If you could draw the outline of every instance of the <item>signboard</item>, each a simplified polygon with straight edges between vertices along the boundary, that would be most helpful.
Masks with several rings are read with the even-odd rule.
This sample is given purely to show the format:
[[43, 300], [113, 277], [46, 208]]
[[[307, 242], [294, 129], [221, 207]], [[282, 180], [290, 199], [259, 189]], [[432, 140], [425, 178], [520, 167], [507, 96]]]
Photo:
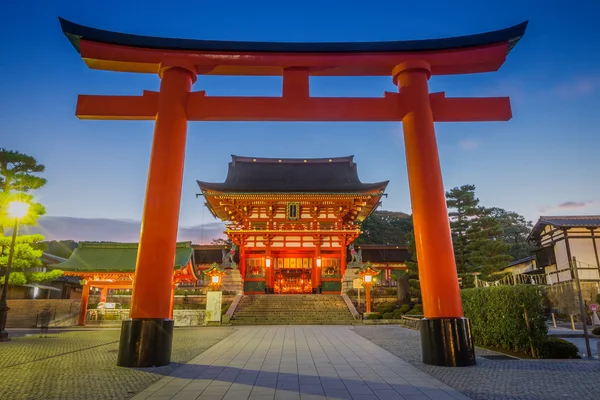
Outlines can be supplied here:
[[104, 307], [107, 309], [115, 309], [115, 303], [105, 303]]
[[353, 288], [355, 289], [359, 289], [363, 288], [363, 279], [361, 278], [355, 278], [353, 281]]
[[222, 291], [207, 291], [206, 316], [205, 318], [206, 322], [221, 322], [222, 295]]
[[598, 305], [594, 303], [591, 303], [589, 307], [592, 312], [597, 312], [598, 310]]

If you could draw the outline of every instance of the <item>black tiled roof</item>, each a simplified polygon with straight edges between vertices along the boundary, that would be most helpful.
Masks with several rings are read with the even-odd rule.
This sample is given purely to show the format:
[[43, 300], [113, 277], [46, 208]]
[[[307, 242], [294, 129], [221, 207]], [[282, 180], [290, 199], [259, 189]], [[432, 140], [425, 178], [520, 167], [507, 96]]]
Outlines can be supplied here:
[[[222, 262], [222, 250], [226, 250], [227, 253], [231, 248], [227, 246], [217, 245], [192, 245], [194, 252], [194, 259], [196, 265], [208, 264], [216, 263], [220, 265]], [[239, 249], [234, 256], [234, 261], [239, 264]]]
[[506, 266], [509, 267], [520, 264], [526, 262], [535, 260], [535, 256], [530, 256], [528, 257], [527, 257], [515, 260], [511, 262]]
[[170, 50], [208, 51], [225, 52], [273, 52], [296, 53], [362, 53], [385, 52], [413, 52], [447, 50], [489, 45], [508, 42], [510, 51], [523, 35], [527, 26], [527, 21], [505, 29], [478, 34], [455, 37], [435, 39], [402, 41], [360, 42], [318, 42], [314, 43], [284, 42], [248, 42], [182, 39], [155, 37], [127, 34], [97, 29], [77, 24], [58, 17], [62, 30], [78, 52], [80, 51], [80, 41], [85, 40], [94, 42], [142, 48]]
[[530, 240], [538, 237], [545, 226], [550, 225], [559, 228], [592, 227], [600, 227], [600, 215], [589, 215], [587, 216], [541, 216], [533, 228], [529, 236]]
[[198, 181], [199, 187], [203, 190], [209, 190], [221, 192], [288, 193], [358, 193], [376, 190], [384, 191], [389, 181], [374, 183], [362, 183], [358, 177], [357, 168], [352, 156], [336, 158], [314, 159], [285, 159], [242, 157], [233, 155], [229, 164], [228, 173], [224, 183], [213, 183]]
[[[362, 250], [362, 259], [364, 262], [379, 263], [402, 263], [411, 260], [412, 256], [405, 246], [392, 245], [362, 244], [364, 245], [356, 245], [355, 247]], [[347, 254], [347, 259], [351, 260], [350, 251]]]

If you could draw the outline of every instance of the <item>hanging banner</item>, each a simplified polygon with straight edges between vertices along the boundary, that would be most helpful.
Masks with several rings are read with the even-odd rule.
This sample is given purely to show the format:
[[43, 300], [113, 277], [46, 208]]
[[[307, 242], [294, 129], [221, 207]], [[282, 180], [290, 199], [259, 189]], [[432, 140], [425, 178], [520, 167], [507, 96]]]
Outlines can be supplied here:
[[222, 291], [207, 291], [206, 313], [205, 320], [207, 322], [221, 322], [222, 295]]

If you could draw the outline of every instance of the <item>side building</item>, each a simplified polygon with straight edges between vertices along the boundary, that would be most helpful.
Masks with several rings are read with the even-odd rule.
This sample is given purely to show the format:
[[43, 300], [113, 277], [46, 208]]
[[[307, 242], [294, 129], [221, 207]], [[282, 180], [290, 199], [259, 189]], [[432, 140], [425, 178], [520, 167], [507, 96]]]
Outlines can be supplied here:
[[388, 182], [361, 183], [353, 156], [335, 158], [313, 159], [281, 159], [232, 156], [225, 182], [220, 183], [198, 182], [207, 207], [214, 216], [225, 222], [227, 235], [239, 250], [239, 265], [244, 283], [244, 293], [249, 294], [278, 293], [322, 293], [339, 294], [341, 290], [341, 280], [345, 270], [347, 248], [361, 233], [359, 224], [377, 208]]

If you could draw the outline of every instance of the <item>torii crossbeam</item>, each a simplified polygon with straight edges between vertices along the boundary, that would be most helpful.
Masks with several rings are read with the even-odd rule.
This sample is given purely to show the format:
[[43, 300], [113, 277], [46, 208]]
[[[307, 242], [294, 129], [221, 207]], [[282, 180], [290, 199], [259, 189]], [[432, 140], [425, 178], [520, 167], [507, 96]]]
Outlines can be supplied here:
[[[91, 69], [158, 74], [161, 79], [160, 92], [145, 91], [141, 96], [79, 96], [76, 114], [81, 119], [156, 120], [131, 308], [131, 320], [123, 322], [117, 365], [133, 367], [159, 366], [170, 363], [173, 324], [169, 314], [173, 260], [177, 233], [187, 127], [187, 121], [398, 121], [403, 123], [419, 272], [425, 317], [421, 323], [423, 362], [434, 365], [461, 366], [476, 364], [469, 323], [463, 314], [433, 122], [506, 121], [511, 118], [510, 100], [506, 97], [480, 98], [447, 98], [444, 93], [429, 93], [428, 82], [431, 75], [465, 74], [497, 71], [506, 60], [506, 56], [524, 34], [527, 22], [502, 30], [468, 36], [430, 40], [360, 43], [269, 43], [212, 41], [158, 38], [124, 34], [89, 28], [60, 19], [62, 30]], [[231, 97], [209, 96], [204, 91], [190, 92], [197, 75], [283, 76], [282, 97]], [[309, 76], [390, 76], [399, 89], [398, 93], [386, 93], [380, 98], [360, 98], [310, 97], [309, 92]]]

